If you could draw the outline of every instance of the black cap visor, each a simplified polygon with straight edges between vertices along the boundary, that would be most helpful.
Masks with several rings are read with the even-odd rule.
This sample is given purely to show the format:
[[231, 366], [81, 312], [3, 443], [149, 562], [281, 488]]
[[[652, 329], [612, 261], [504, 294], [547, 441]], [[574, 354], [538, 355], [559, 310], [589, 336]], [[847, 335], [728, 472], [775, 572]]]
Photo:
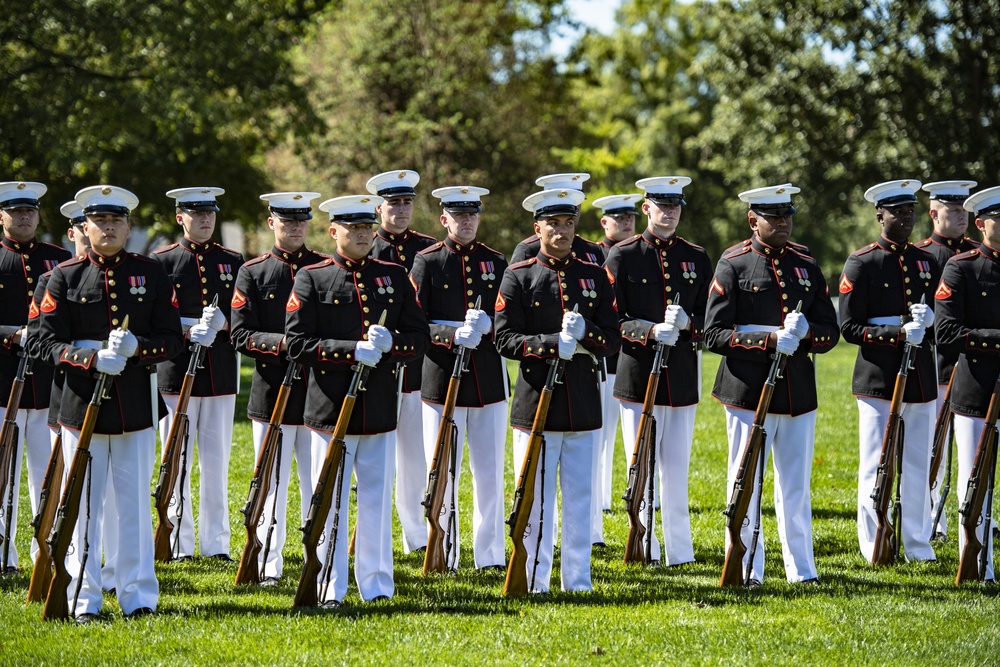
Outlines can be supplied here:
[[310, 208], [283, 208], [269, 207], [269, 211], [275, 216], [283, 220], [308, 220], [312, 219], [311, 210]]
[[220, 211], [216, 201], [193, 201], [191, 202], [177, 203], [177, 209], [189, 212], [212, 211]]
[[454, 213], [477, 213], [481, 212], [481, 203], [474, 201], [460, 201], [456, 202], [441, 203], [443, 210]]
[[415, 190], [411, 187], [404, 186], [400, 187], [395, 187], [382, 189], [377, 191], [377, 195], [384, 198], [400, 196], [415, 196]]
[[623, 215], [636, 215], [636, 210], [634, 206], [628, 206], [622, 207], [608, 208], [604, 210], [602, 215], [614, 216]]
[[885, 198], [874, 203], [876, 208], [888, 208], [918, 203], [915, 194], [903, 194]]
[[686, 202], [681, 195], [647, 193], [645, 198], [659, 205], [665, 205], [669, 206], [678, 205], [686, 205]]
[[790, 201], [786, 203], [764, 204], [755, 204], [750, 206], [750, 210], [760, 215], [767, 216], [781, 217], [794, 215], [797, 211]]
[[357, 225], [371, 225], [378, 224], [378, 221], [373, 213], [349, 213], [332, 215], [329, 221], [348, 226]]
[[37, 199], [31, 198], [17, 198], [0, 202], [0, 209], [5, 210], [13, 210], [23, 208], [31, 208], [37, 210], [39, 209], [39, 203]]
[[84, 210], [84, 216], [99, 215], [105, 215], [122, 216], [126, 217], [131, 213], [127, 207], [107, 204], [97, 204], [86, 207]]
[[578, 215], [580, 210], [578, 206], [571, 204], [553, 204], [555, 205], [546, 206], [535, 210], [534, 217], [536, 220], [544, 217], [550, 217], [558, 215]]

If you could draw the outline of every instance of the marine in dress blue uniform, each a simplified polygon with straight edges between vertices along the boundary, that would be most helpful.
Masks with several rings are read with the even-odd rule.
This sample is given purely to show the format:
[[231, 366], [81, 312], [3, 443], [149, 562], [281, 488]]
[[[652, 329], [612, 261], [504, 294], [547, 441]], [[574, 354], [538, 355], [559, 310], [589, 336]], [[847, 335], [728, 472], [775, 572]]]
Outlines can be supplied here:
[[[425, 458], [428, 469], [433, 461], [447, 390], [459, 345], [471, 350], [466, 372], [462, 376], [453, 417], [458, 435], [455, 450], [455, 480], [447, 479], [441, 525], [446, 525], [462, 469], [463, 441], [468, 443], [470, 469], [473, 476], [473, 555], [476, 568], [505, 568], [504, 464], [508, 386], [505, 364], [494, 345], [494, 306], [507, 261], [504, 255], [476, 240], [482, 206], [481, 198], [489, 193], [488, 189], [472, 186], [453, 186], [435, 189], [431, 195], [440, 198], [442, 207], [441, 223], [447, 232], [446, 239], [417, 254], [410, 276], [419, 303], [430, 324], [431, 344], [423, 361], [422, 389]], [[460, 554], [459, 521], [456, 507], [455, 533], [450, 537], [454, 548], [449, 561], [456, 570]]]
[[[242, 255], [213, 241], [218, 206], [216, 197], [224, 193], [222, 188], [195, 187], [170, 190], [166, 195], [175, 199], [177, 223], [185, 230], [181, 241], [156, 251], [151, 257], [163, 265], [175, 288], [180, 306], [181, 321], [188, 343], [180, 354], [158, 366], [157, 382], [170, 414], [160, 423], [161, 443], [166, 441], [173, 421], [178, 397], [190, 357], [190, 344], [200, 344], [208, 348], [195, 379], [187, 410], [189, 421], [189, 439], [181, 456], [183, 465], [174, 487], [172, 511], [175, 526], [171, 541], [174, 558], [192, 558], [195, 551], [194, 511], [190, 486], [195, 444], [197, 444], [199, 467], [198, 548], [202, 555], [230, 562], [230, 533], [228, 493], [229, 467], [238, 373], [236, 353], [230, 335], [230, 312], [236, 276], [243, 263]], [[211, 305], [217, 297], [217, 308]]]
[[[427, 465], [425, 460], [422, 428], [423, 415], [420, 397], [422, 361], [418, 356], [403, 367], [398, 408], [399, 425], [395, 432], [396, 461], [395, 504], [402, 530], [404, 553], [425, 549], [427, 540], [427, 530], [422, 502], [427, 480]], [[365, 189], [385, 200], [377, 207], [380, 223], [372, 249], [372, 258], [399, 264], [409, 271], [412, 267], [417, 254], [437, 242], [434, 238], [410, 229], [414, 209], [415, 187], [420, 178], [418, 173], [409, 169], [381, 173], [369, 179]]]
[[[289, 363], [285, 333], [285, 305], [288, 301], [296, 272], [328, 258], [308, 248], [305, 243], [311, 212], [311, 201], [321, 195], [314, 192], [282, 192], [262, 195], [269, 208], [268, 225], [274, 235], [274, 244], [270, 251], [245, 263], [239, 270], [231, 303], [232, 325], [231, 339], [237, 351], [253, 359], [255, 363], [246, 414], [251, 421], [255, 458], [259, 456], [280, 388]], [[280, 423], [281, 439], [261, 522], [257, 528], [258, 538], [266, 550], [262, 549], [259, 558], [262, 586], [272, 586], [278, 583], [283, 571], [283, 549], [287, 534], [286, 519], [290, 476], [293, 454], [297, 464], [300, 497], [299, 507], [302, 524], [306, 518], [313, 488], [312, 469], [311, 432], [302, 422], [309, 369], [303, 368], [292, 384], [284, 414]]]
[[501, 355], [521, 362], [510, 414], [513, 436], [515, 471], [522, 466], [541, 390], [545, 383], [550, 359], [567, 359], [565, 374], [552, 395], [544, 432], [545, 440], [537, 474], [535, 499], [530, 512], [527, 545], [527, 581], [531, 592], [548, 592], [555, 541], [556, 475], [561, 489], [561, 582], [563, 591], [592, 591], [590, 571], [594, 449], [600, 436], [602, 423], [598, 359], [614, 353], [621, 343], [613, 291], [604, 269], [572, 255], [571, 247], [583, 192], [567, 190], [544, 190], [528, 197], [522, 205], [534, 214], [542, 248], [536, 257], [507, 267], [496, 304], [496, 343]]
[[[932, 254], [942, 269], [952, 256], [974, 249], [979, 244], [965, 235], [969, 222], [969, 212], [962, 207], [977, 182], [968, 180], [950, 180], [923, 184], [922, 189], [930, 194], [929, 213], [933, 226], [931, 235], [913, 245]], [[938, 394], [935, 407], [935, 414], [939, 414], [951, 375], [961, 351], [954, 346], [949, 347], [936, 340], [935, 349], [937, 368]], [[931, 493], [932, 515], [940, 500], [943, 478], [947, 472], [943, 457]], [[942, 512], [938, 525], [933, 527], [933, 540], [943, 540], [947, 533], [947, 515]]]
[[[570, 190], [577, 190], [583, 193], [583, 183], [591, 177], [588, 173], [562, 173], [545, 175], [536, 178], [536, 184], [543, 189]], [[576, 234], [572, 243], [571, 253], [584, 261], [596, 264], [601, 264], [604, 253], [599, 244], [590, 241]], [[540, 243], [537, 233], [519, 242], [513, 252], [510, 262], [512, 264], [536, 257], [540, 249]]]
[[[15, 181], [0, 183], [0, 222], [4, 228], [0, 243], [0, 367], [0, 405], [6, 408], [19, 363], [24, 354], [25, 336], [29, 307], [42, 275], [71, 256], [64, 248], [36, 240], [35, 234], [39, 222], [38, 201], [48, 189], [43, 183]], [[16, 544], [22, 459], [27, 458], [29, 496], [32, 513], [36, 512], [45, 471], [52, 445], [46, 422], [53, 376], [52, 365], [38, 362], [26, 377], [22, 395], [15, 417], [19, 432], [11, 462], [14, 484], [7, 483], [7, 491], [0, 500], [0, 561], [6, 549], [8, 556], [6, 562], [1, 562], [2, 574], [15, 573], [20, 569]], [[31, 549], [32, 561], [37, 551], [37, 545], [32, 538]], [[12, 509], [11, 517], [7, 516], [8, 509]], [[9, 546], [2, 541], [9, 538]]]
[[864, 198], [873, 203], [882, 232], [876, 241], [854, 252], [847, 260], [839, 283], [841, 332], [845, 340], [859, 347], [851, 385], [859, 406], [859, 439], [858, 530], [860, 550], [866, 560], [871, 561], [877, 524], [871, 493], [875, 486], [877, 469], [895, 382], [906, 343], [918, 345], [903, 399], [902, 416], [905, 426], [902, 469], [896, 472], [901, 475], [901, 545], [908, 561], [936, 559], [929, 540], [932, 534], [929, 483], [929, 459], [937, 385], [934, 355], [930, 343], [933, 339], [933, 294], [941, 273], [934, 256], [908, 242], [914, 226], [915, 193], [922, 184], [914, 179], [902, 179], [879, 184], [867, 190]]
[[[155, 463], [155, 424], [166, 408], [151, 388], [150, 377], [155, 365], [179, 353], [183, 342], [176, 299], [172, 285], [159, 262], [123, 250], [129, 233], [128, 213], [139, 203], [134, 194], [114, 186], [105, 185], [82, 189], [75, 197], [87, 216], [86, 231], [93, 247], [87, 256], [66, 261], [51, 272], [41, 301], [32, 308], [29, 333], [32, 354], [66, 372], [59, 410], [64, 461], [72, 461], [83, 420], [95, 386], [94, 372], [114, 376], [98, 414], [90, 448], [89, 480], [83, 483], [90, 493], [75, 527], [67, 568], [74, 576], [68, 588], [70, 611], [81, 622], [90, 622], [102, 607], [102, 521], [114, 521], [119, 539], [113, 586], [124, 615], [144, 615], [156, 610], [159, 592], [153, 565], [153, 536], [149, 499], [150, 483]], [[114, 516], [103, 517], [105, 488], [113, 486], [118, 504]], [[142, 284], [142, 294], [128, 288]], [[120, 329], [128, 316], [128, 332]], [[82, 569], [83, 582], [76, 580]], [[73, 598], [79, 584], [79, 597]]]
[[[312, 430], [313, 480], [317, 479], [356, 364], [371, 366], [364, 391], [357, 396], [345, 440], [345, 481], [353, 471], [357, 480], [357, 533], [355, 553], [355, 577], [362, 600], [374, 600], [392, 597], [394, 590], [391, 515], [393, 473], [395, 469], [394, 431], [396, 427], [397, 365], [418, 360], [426, 350], [430, 331], [404, 267], [372, 258], [369, 253], [375, 233], [377, 196], [345, 196], [324, 201], [319, 209], [329, 213], [338, 251], [329, 259], [297, 272], [286, 308], [286, 337], [289, 358], [310, 368], [303, 422]], [[330, 572], [321, 572], [318, 583], [320, 599], [329, 605], [337, 606], [347, 593], [349, 483], [342, 487], [340, 525]], [[320, 544], [320, 558], [325, 560], [329, 540]], [[330, 512], [327, 527], [328, 532], [336, 512]], [[384, 313], [384, 325], [377, 324]]]
[[[984, 420], [1000, 369], [1000, 186], [976, 192], [964, 202], [964, 210], [974, 213], [976, 226], [982, 233], [983, 242], [977, 248], [956, 255], [946, 263], [935, 295], [938, 341], [943, 345], [955, 346], [961, 353], [957, 363], [952, 395], [958, 469], [956, 488], [959, 502], [964, 500], [977, 449], [984, 427]], [[983, 524], [981, 520], [976, 529], [981, 544], [988, 539], [988, 556], [985, 580], [994, 580], [993, 549], [993, 535], [983, 536]], [[958, 547], [960, 555], [965, 544], [965, 530], [958, 530]]]
[[[622, 336], [622, 347], [613, 395], [621, 401], [623, 443], [628, 464], [632, 462], [646, 390], [657, 344], [670, 346], [669, 361], [661, 374], [653, 410], [656, 427], [655, 455], [660, 489], [660, 515], [664, 539], [662, 561], [669, 566], [695, 561], [689, 518], [688, 479], [696, 410], [699, 397], [697, 344], [703, 339], [705, 311], [713, 268], [705, 250], [675, 234], [684, 208], [683, 190], [692, 180], [681, 175], [645, 178], [635, 184], [644, 190], [642, 209], [649, 221], [643, 233], [617, 245], [609, 254], [606, 269], [614, 284]], [[652, 561], [661, 561], [661, 544], [652, 531]], [[655, 502], [650, 495], [645, 502]], [[645, 512], [639, 518], [645, 523]]]
[[[815, 261], [788, 243], [795, 209], [790, 196], [801, 191], [789, 183], [745, 191], [738, 196], [749, 205], [748, 219], [753, 233], [749, 244], [732, 247], [719, 261], [710, 288], [705, 325], [706, 348], [723, 356], [711, 395], [725, 406], [729, 444], [727, 491], [729, 497], [775, 350], [789, 355], [783, 378], [776, 383], [764, 426], [767, 436], [761, 467], [766, 465], [768, 456], [773, 453], [775, 510], [786, 578], [790, 583], [817, 579], [812, 540], [810, 477], [813, 454], [817, 399], [814, 366], [810, 354], [828, 352], [839, 340], [837, 320], [824, 278]], [[762, 540], [756, 551], [750, 577], [753, 586], [763, 581], [765, 547]], [[752, 510], [741, 537], [748, 546], [757, 518]], [[750, 507], [756, 508], [760, 491], [756, 473]], [[801, 300], [801, 312], [794, 311]], [[746, 567], [750, 554], [744, 556]]]

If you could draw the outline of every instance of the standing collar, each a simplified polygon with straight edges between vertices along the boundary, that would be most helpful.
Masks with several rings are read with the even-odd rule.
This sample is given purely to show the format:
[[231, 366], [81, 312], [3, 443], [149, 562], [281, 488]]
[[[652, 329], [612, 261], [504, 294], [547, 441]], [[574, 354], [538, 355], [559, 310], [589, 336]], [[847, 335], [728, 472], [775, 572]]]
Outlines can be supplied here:
[[568, 254], [562, 259], [556, 258], [545, 253], [541, 249], [536, 256], [536, 258], [539, 263], [549, 268], [556, 270], [561, 270], [567, 268], [576, 259], [572, 252]]
[[1000, 263], [1000, 251], [997, 250], [987, 245], [985, 241], [979, 245], [977, 249], [979, 253], [997, 263]]
[[389, 242], [395, 244], [403, 243], [408, 240], [411, 234], [410, 230], [408, 228], [398, 235], [390, 232], [380, 225], [377, 231], [377, 235]]
[[962, 236], [958, 238], [950, 238], [940, 234], [936, 231], [932, 231], [931, 240], [950, 249], [956, 250], [960, 249], [963, 244], [966, 240], [966, 237]]
[[767, 244], [760, 240], [756, 233], [751, 237], [750, 244], [752, 249], [756, 252], [770, 259], [777, 259], [783, 257], [786, 253], [788, 249], [788, 244], [778, 247], [774, 247]]
[[38, 246], [38, 242], [34, 238], [26, 242], [18, 242], [3, 234], [2, 237], [2, 242], [3, 246], [10, 250], [21, 253], [29, 252], [33, 250]]
[[476, 240], [474, 240], [470, 243], [466, 245], [463, 245], [449, 235], [447, 235], [444, 242], [449, 249], [461, 255], [468, 255], [475, 251], [478, 244]]
[[307, 247], [304, 245], [297, 251], [293, 252], [287, 251], [274, 244], [270, 253], [277, 259], [287, 262], [299, 262], [309, 252]]
[[353, 271], [359, 271], [364, 269], [370, 264], [370, 256], [367, 255], [359, 260], [355, 260], [346, 258], [336, 251], [333, 252], [332, 257], [335, 263], [344, 268]]
[[112, 257], [106, 257], [91, 249], [88, 253], [88, 257], [90, 261], [99, 266], [105, 268], [114, 268], [118, 266], [123, 262], [127, 255], [126, 251], [124, 249]]
[[208, 242], [201, 244], [195, 242], [185, 236], [181, 239], [180, 244], [189, 251], [196, 253], [205, 253], [212, 249], [215, 244], [211, 239]]
[[674, 246], [677, 241], [677, 237], [676, 233], [665, 239], [655, 234], [648, 227], [642, 234], [643, 239], [658, 249], [665, 250]]
[[883, 235], [880, 235], [877, 242], [882, 249], [896, 254], [904, 254], [908, 249], [910, 245], [909, 242], [898, 243], [890, 240]]

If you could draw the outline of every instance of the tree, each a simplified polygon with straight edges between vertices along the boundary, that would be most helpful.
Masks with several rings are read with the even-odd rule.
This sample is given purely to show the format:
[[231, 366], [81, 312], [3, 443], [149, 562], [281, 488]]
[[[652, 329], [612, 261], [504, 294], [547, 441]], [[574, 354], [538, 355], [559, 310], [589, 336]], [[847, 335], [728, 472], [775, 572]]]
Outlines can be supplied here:
[[65, 228], [57, 208], [80, 188], [106, 181], [135, 191], [142, 203], [137, 218], [143, 221], [157, 220], [173, 233], [173, 206], [163, 193], [170, 188], [203, 184], [225, 187], [224, 216], [250, 221], [265, 213], [257, 197], [268, 185], [261, 156], [265, 149], [287, 133], [315, 131], [321, 124], [294, 78], [287, 51], [299, 40], [310, 18], [328, 3], [324, 0], [239, 0], [224, 2], [95, 0], [69, 3], [31, 0], [8, 1], [0, 21], [0, 88], [5, 94], [0, 110], [0, 156], [8, 178], [47, 182], [51, 194], [43, 200], [43, 222], [50, 230]]
[[365, 193], [364, 184], [371, 175], [394, 168], [414, 169], [421, 174], [414, 227], [440, 237], [439, 204], [429, 193], [436, 187], [463, 184], [486, 186], [492, 193], [485, 198], [481, 240], [509, 252], [517, 241], [531, 233], [530, 216], [519, 206], [523, 198], [536, 189], [533, 182], [538, 175], [563, 168], [551, 147], [569, 145], [573, 138], [572, 111], [563, 78], [544, 47], [552, 31], [566, 21], [561, 1], [519, 2], [451, 2], [439, 0], [347, 0], [324, 16], [316, 31], [300, 49], [298, 61], [303, 80], [328, 128], [324, 134], [307, 138], [295, 137], [274, 152], [269, 163], [284, 187], [316, 189], [328, 196]]

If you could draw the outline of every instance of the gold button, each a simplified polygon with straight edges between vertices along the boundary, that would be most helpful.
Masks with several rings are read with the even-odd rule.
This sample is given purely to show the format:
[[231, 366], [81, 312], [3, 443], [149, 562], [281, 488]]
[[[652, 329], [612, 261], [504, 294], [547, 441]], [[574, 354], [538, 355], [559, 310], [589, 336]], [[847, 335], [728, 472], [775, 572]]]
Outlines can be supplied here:
[[364, 320], [364, 325], [366, 326], [370, 326], [370, 324], [369, 320]]
[[668, 285], [664, 288], [667, 293], [672, 292], [672, 287]]
[[362, 295], [361, 297], [362, 301], [367, 301], [368, 297], [367, 295]]
[[117, 294], [115, 293], [110, 293], [110, 298], [113, 299], [117, 298]]
[[912, 294], [912, 291], [910, 289], [906, 289], [906, 294], [908, 295]]
[[643, 284], [647, 283], [647, 279], [643, 278], [642, 281]]
[[335, 305], [338, 305], [339, 303], [339, 299], [335, 299], [334, 302]]
[[117, 305], [113, 305], [112, 304], [111, 309], [115, 313], [118, 309]]
[[563, 295], [563, 297], [562, 297], [564, 301], [568, 301], [569, 300], [569, 296], [567, 295]]
[[202, 283], [207, 283], [207, 279], [206, 277], [202, 277], [201, 280]]
[[33, 278], [29, 276], [27, 279], [27, 281], [29, 284], [33, 283]]
[[111, 276], [112, 278], [114, 274], [113, 270], [109, 270], [107, 271], [107, 275], [110, 279]]
[[359, 282], [357, 286], [360, 289], [364, 289], [365, 285], [363, 284], [365, 283]]
[[470, 308], [474, 308], [474, 303], [472, 302], [468, 302], [468, 307]]
[[466, 279], [468, 284], [472, 284], [473, 280], [471, 277]]
[[779, 277], [783, 275], [782, 269], [781, 271], [780, 269], [776, 271], [776, 273]]
[[87, 298], [86, 297], [82, 297], [81, 300], [82, 303], [86, 303], [87, 302]]
[[363, 309], [364, 314], [369, 312], [369, 308], [367, 306], [363, 307]]
[[117, 326], [119, 324], [119, 320], [117, 319], [112, 319], [112, 324]]
[[474, 292], [472, 291], [474, 290], [467, 290], [467, 295], [472, 296]]

